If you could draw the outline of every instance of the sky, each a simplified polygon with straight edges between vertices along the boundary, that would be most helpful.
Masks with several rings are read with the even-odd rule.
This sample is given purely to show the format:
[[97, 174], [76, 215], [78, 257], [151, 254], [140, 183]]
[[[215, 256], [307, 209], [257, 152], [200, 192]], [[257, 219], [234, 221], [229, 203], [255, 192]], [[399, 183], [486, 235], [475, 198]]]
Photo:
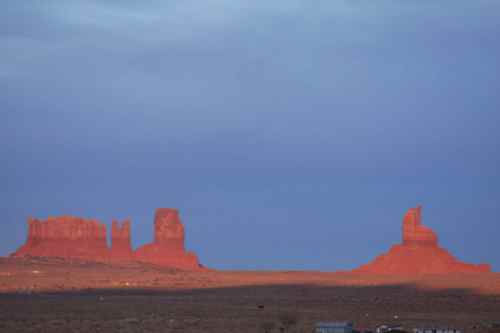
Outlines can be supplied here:
[[23, 243], [27, 234], [26, 218], [73, 214], [110, 224], [112, 219], [131, 218], [134, 247], [153, 240], [153, 211], [159, 207], [178, 207], [186, 230], [186, 247], [197, 252], [203, 265], [219, 269], [314, 270], [329, 271], [351, 269], [367, 262], [401, 240], [401, 219], [408, 208], [423, 204], [423, 222], [439, 233], [440, 244], [460, 259], [472, 263], [487, 262], [500, 271], [500, 170], [500, 2], [496, 0], [337, 0], [333, 1], [261, 0], [62, 1], [6, 0], [0, 6], [0, 255], [7, 256]]

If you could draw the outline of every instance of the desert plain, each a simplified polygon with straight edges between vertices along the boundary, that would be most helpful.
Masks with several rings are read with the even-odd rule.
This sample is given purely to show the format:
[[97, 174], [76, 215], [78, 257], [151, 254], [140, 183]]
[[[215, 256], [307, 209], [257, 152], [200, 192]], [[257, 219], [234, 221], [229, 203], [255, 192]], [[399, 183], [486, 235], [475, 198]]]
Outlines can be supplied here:
[[0, 263], [0, 332], [311, 332], [316, 321], [352, 321], [358, 331], [373, 330], [379, 324], [402, 324], [407, 331], [417, 327], [452, 327], [468, 332], [486, 331], [483, 324], [500, 320], [500, 274], [496, 273], [402, 276], [310, 271], [218, 271], [207, 269], [196, 271], [185, 271], [141, 263], [111, 264], [53, 258], [1, 258]]

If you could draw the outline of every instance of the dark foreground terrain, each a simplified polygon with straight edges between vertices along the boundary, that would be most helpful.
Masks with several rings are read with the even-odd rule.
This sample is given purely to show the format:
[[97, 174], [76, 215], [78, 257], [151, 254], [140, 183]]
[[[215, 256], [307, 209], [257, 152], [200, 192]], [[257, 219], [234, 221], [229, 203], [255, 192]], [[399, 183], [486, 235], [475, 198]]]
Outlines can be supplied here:
[[[376, 325], [386, 323], [400, 323], [410, 330], [415, 327], [430, 326], [459, 328], [467, 332], [486, 332], [480, 323], [500, 320], [500, 296], [498, 292], [498, 274], [475, 276], [424, 277], [397, 281], [394, 277], [369, 277], [338, 273], [302, 272], [214, 272], [190, 273], [143, 266], [122, 267], [76, 263], [1, 260], [0, 265], [0, 332], [264, 332], [311, 332], [314, 322], [334, 320], [351, 320], [359, 330], [374, 329]], [[454, 288], [443, 288], [446, 282]]]

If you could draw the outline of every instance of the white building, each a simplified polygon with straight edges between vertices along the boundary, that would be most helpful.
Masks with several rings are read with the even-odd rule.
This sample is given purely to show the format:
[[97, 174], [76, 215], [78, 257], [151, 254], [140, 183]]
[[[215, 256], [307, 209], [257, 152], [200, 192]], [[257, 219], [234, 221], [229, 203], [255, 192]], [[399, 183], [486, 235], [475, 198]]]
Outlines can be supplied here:
[[413, 331], [415, 333], [462, 333], [462, 331], [457, 329], [445, 328], [446, 329], [438, 328], [417, 328], [413, 329]]
[[350, 322], [318, 322], [315, 326], [314, 333], [352, 333], [353, 329], [353, 324]]

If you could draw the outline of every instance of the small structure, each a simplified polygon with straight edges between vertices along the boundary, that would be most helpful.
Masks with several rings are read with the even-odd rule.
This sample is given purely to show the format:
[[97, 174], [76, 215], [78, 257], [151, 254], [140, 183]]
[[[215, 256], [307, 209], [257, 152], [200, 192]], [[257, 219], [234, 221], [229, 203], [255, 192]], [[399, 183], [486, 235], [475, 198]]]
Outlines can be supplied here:
[[353, 323], [349, 322], [318, 322], [315, 326], [314, 333], [352, 333], [353, 331]]
[[376, 333], [401, 332], [405, 331], [404, 330], [402, 325], [396, 324], [385, 324], [377, 326], [376, 331]]
[[474, 330], [478, 330], [482, 332], [495, 333], [500, 333], [500, 321], [497, 322], [493, 321], [495, 322], [482, 322], [477, 324], [472, 327]]
[[462, 333], [462, 331], [457, 329], [449, 328], [417, 328], [413, 329], [413, 331], [415, 333]]

